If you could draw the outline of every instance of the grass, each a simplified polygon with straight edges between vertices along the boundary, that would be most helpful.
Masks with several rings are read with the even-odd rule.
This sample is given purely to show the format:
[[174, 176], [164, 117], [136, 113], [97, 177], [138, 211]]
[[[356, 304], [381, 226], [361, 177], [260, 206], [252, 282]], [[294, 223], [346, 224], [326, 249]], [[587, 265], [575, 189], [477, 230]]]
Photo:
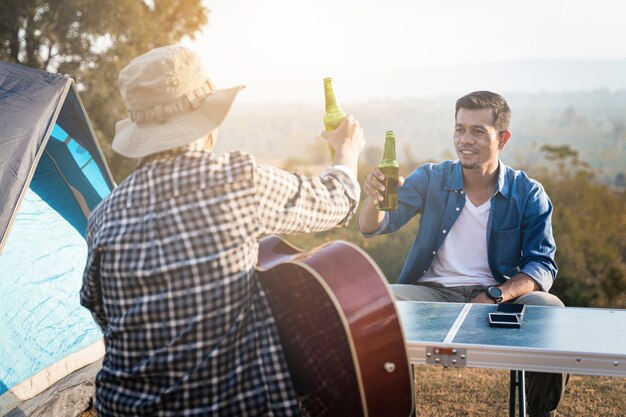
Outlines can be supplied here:
[[[509, 371], [502, 370], [465, 368], [459, 369], [421, 365], [415, 367], [415, 383], [417, 416], [459, 417], [464, 416], [481, 417], [508, 416]], [[561, 416], [592, 416], [623, 417], [626, 409], [626, 378], [572, 375], [557, 414]]]
[[[459, 369], [421, 365], [415, 367], [416, 408], [418, 417], [491, 417], [508, 415], [508, 394], [509, 372], [502, 370], [465, 368]], [[584, 416], [624, 417], [626, 408], [626, 378], [573, 375], [570, 379], [564, 398], [558, 410], [558, 415], [563, 417]], [[90, 410], [81, 415], [81, 417], [97, 417], [97, 412]]]

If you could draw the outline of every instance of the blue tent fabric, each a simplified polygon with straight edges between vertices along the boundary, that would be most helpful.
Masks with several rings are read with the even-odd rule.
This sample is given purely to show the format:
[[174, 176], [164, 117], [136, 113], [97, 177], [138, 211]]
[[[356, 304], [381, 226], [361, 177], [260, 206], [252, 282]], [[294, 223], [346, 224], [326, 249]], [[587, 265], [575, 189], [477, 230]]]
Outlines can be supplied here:
[[88, 311], [79, 305], [79, 293], [87, 251], [85, 236], [88, 215], [115, 186], [73, 82], [70, 78], [0, 61], [0, 416], [13, 415], [25, 402], [81, 368], [100, 359], [104, 351], [101, 332]]
[[[64, 143], [50, 139], [38, 164], [32, 180], [29, 187], [36, 192], [82, 234], [86, 232], [87, 219], [80, 205], [76, 203], [74, 195], [68, 185], [77, 190], [91, 211], [103, 198], [93, 186], [86, 175], [81, 171], [80, 167], [71, 154], [68, 148]], [[63, 167], [62, 172], [57, 167]]]
[[[91, 185], [78, 190], [86, 198], [89, 209], [93, 209], [103, 195], [102, 190], [111, 190], [114, 184], [105, 161], [102, 156], [79, 98], [71, 80], [67, 77], [0, 61], [0, 190], [0, 252], [10, 229], [12, 217], [23, 196], [34, 166], [41, 155], [42, 145], [47, 142], [52, 129], [67, 132], [68, 138], [62, 138], [61, 144], [66, 142], [67, 149], [63, 147], [56, 155], [62, 159], [64, 150], [71, 156], [75, 156], [79, 147], [85, 155], [90, 155], [93, 167], [92, 171], [101, 175], [98, 180], [90, 178]], [[100, 190], [100, 198], [89, 198], [92, 187]]]
[[78, 298], [87, 251], [84, 238], [55, 210], [33, 191], [27, 191], [4, 251], [0, 259], [2, 306], [2, 320], [0, 324], [0, 333], [3, 337], [0, 346], [0, 379], [5, 388], [0, 387], [1, 394], [68, 355], [93, 344], [102, 337], [89, 312], [80, 306]]
[[69, 84], [67, 78], [60, 75], [56, 75], [0, 61], [0, 191], [0, 248], [8, 233], [9, 223], [24, 189], [39, 150], [46, 139], [45, 135], [66, 92]]
[[[71, 88], [67, 96], [57, 120], [57, 124], [68, 132], [69, 136], [73, 138], [75, 144], [85, 149], [88, 154], [97, 156], [100, 152], [96, 142], [92, 140], [93, 136], [87, 116], [81, 103], [75, 88]], [[103, 158], [93, 158], [95, 168], [98, 172], [109, 173], [108, 168]], [[103, 187], [109, 190], [113, 188], [114, 184], [110, 175], [102, 177]]]

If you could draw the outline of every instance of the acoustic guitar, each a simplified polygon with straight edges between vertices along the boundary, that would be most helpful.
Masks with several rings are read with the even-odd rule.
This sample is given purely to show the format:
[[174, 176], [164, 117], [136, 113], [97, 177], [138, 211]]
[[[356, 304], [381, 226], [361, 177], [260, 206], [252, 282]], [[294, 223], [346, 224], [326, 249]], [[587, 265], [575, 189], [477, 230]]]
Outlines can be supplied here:
[[260, 241], [259, 258], [257, 271], [277, 324], [288, 367], [305, 416], [322, 417], [384, 417], [409, 416], [413, 408], [413, 393], [411, 377], [402, 328], [389, 288], [380, 270], [364, 251], [348, 242], [336, 241], [325, 244], [307, 252], [303, 252], [276, 236], [269, 236]]

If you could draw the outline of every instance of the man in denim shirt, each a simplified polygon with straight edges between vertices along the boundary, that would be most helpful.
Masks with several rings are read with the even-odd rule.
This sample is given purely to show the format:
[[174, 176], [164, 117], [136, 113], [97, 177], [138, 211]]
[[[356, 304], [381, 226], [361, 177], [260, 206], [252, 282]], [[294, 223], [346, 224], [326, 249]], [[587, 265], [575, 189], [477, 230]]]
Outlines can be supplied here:
[[[504, 98], [492, 92], [478, 91], [457, 99], [455, 117], [454, 144], [460, 160], [421, 165], [405, 179], [399, 179], [398, 210], [390, 212], [378, 211], [376, 205], [382, 198], [384, 175], [376, 167], [367, 177], [363, 188], [367, 197], [362, 206], [359, 218], [359, 228], [366, 237], [395, 232], [417, 214], [421, 214], [419, 231], [413, 243], [397, 284], [391, 286], [398, 300], [487, 303], [514, 302], [523, 304], [564, 306], [557, 297], [548, 293], [558, 272], [554, 257], [556, 248], [551, 225], [552, 205], [541, 184], [526, 175], [503, 164], [499, 157], [511, 136], [509, 125], [511, 112]], [[526, 385], [529, 416], [553, 416], [564, 391], [567, 375], [528, 372]]]

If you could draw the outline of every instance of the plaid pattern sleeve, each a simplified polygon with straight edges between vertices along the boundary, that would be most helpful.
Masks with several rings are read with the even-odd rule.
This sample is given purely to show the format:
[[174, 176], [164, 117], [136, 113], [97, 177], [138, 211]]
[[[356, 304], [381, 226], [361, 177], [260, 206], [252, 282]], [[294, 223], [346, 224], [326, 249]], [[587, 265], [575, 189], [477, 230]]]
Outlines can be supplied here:
[[88, 230], [88, 262], [85, 268], [80, 302], [90, 310], [103, 331], [106, 349], [103, 365], [96, 379], [96, 405], [99, 417], [118, 416], [296, 416], [300, 414], [271, 311], [254, 271], [258, 253], [258, 238], [267, 233], [298, 232], [328, 229], [349, 220], [356, 208], [354, 181], [343, 170], [331, 169], [320, 177], [309, 178], [259, 164], [248, 154], [233, 153], [220, 156], [200, 150], [162, 155], [147, 162], [120, 184], [91, 214]]
[[94, 217], [89, 219], [87, 235], [88, 251], [87, 262], [83, 277], [83, 284], [80, 293], [80, 301], [81, 305], [87, 308], [91, 311], [93, 318], [103, 331], [106, 328], [107, 324], [102, 302], [101, 297], [100, 279], [99, 272], [101, 251], [92, 247], [93, 238], [92, 234], [94, 229]]
[[255, 171], [255, 181], [258, 209], [258, 220], [265, 233], [287, 233], [324, 231], [338, 225], [346, 225], [356, 210], [358, 192], [358, 184], [354, 183], [353, 179], [342, 170], [336, 169], [328, 169], [319, 177], [308, 177], [295, 173], [291, 173], [266, 165], [258, 165]]

